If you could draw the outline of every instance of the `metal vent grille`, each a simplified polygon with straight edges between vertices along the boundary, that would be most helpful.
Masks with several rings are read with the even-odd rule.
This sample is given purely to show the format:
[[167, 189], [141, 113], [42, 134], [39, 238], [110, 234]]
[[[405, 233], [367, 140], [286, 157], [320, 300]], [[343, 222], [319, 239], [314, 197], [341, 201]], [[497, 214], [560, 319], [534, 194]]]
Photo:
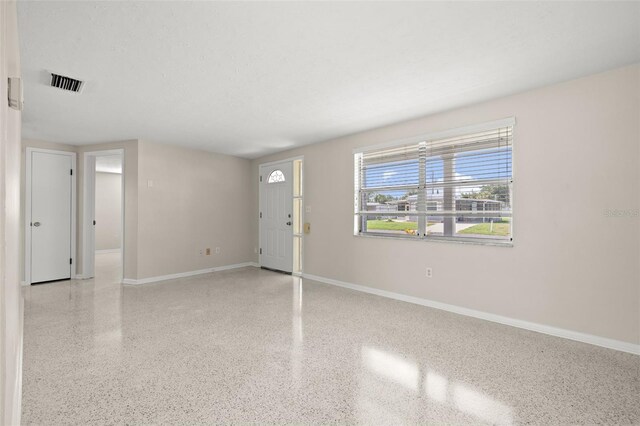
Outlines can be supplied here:
[[52, 73], [51, 76], [50, 86], [69, 91], [76, 92], [76, 93], [80, 92], [84, 84], [83, 81], [60, 75]]

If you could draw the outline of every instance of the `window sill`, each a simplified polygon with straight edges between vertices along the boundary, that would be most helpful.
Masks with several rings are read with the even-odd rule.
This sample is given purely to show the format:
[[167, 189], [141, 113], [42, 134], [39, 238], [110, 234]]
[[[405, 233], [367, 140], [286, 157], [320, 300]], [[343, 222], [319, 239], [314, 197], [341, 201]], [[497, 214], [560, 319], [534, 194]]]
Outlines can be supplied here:
[[411, 241], [435, 243], [450, 243], [468, 245], [494, 246], [505, 247], [514, 247], [513, 241], [485, 240], [472, 240], [474, 239], [464, 240], [455, 238], [439, 237], [429, 237], [425, 238], [421, 237], [406, 237], [398, 235], [365, 234], [354, 234], [354, 237], [361, 238], [388, 239], [394, 240]]

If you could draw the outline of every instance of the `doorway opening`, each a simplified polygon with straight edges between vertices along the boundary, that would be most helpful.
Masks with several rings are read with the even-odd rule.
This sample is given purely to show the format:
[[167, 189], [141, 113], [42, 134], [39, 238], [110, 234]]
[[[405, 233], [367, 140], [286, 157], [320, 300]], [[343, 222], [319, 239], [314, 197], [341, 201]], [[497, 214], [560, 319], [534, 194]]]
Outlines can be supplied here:
[[88, 152], [84, 154], [84, 183], [83, 248], [83, 278], [92, 278], [106, 282], [121, 282], [123, 277], [124, 257], [124, 153], [122, 149]]
[[303, 264], [303, 224], [304, 220], [303, 183], [303, 157], [291, 159], [259, 165], [259, 251], [260, 267], [296, 275], [302, 274]]

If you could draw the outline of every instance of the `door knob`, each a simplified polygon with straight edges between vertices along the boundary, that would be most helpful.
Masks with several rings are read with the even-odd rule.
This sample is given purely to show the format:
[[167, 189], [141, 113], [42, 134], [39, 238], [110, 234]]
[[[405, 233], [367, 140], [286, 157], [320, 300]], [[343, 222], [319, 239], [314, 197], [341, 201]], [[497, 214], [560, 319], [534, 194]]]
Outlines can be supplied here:
[[33, 226], [38, 227], [42, 224], [39, 222], [35, 222], [34, 221]]
[[286, 225], [291, 226], [292, 224], [292, 222], [290, 221], [286, 223]]

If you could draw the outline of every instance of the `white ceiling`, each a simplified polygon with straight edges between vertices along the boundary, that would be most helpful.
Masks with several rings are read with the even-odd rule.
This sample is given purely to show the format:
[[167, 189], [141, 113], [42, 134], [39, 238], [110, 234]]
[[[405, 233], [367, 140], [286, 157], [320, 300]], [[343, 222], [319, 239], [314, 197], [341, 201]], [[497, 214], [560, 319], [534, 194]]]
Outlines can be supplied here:
[[122, 174], [122, 156], [118, 154], [115, 155], [106, 155], [96, 156], [96, 162], [95, 166], [97, 172], [112, 173]]
[[[23, 137], [78, 144], [138, 138], [188, 146], [250, 158], [500, 96], [633, 63], [640, 62], [640, 3], [600, 2], [572, 3], [408, 2], [321, 2], [307, 3], [285, 2], [56, 2], [20, 1], [19, 22], [24, 85]], [[87, 81], [82, 94], [68, 93], [48, 86], [47, 70]]]

